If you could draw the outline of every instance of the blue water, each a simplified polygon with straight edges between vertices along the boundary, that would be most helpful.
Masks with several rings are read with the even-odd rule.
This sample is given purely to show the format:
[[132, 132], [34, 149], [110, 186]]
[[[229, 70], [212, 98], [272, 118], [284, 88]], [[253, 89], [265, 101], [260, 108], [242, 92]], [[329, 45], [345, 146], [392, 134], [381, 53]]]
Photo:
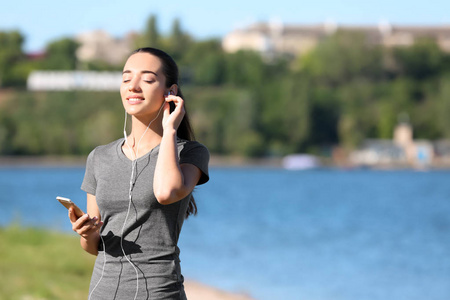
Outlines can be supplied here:
[[[185, 277], [231, 291], [245, 292], [260, 300], [282, 299], [377, 300], [395, 299], [400, 300], [450, 300], [450, 171], [415, 172], [411, 171], [355, 171], [321, 170], [297, 172], [275, 169], [253, 168], [213, 168], [211, 172], [211, 181], [195, 191], [199, 212], [198, 216], [188, 219], [183, 228], [180, 240], [182, 267]], [[0, 168], [0, 226], [19, 220], [21, 224], [71, 231], [66, 211], [54, 198], [59, 195], [71, 198], [85, 209], [85, 194], [79, 189], [84, 173], [83, 168]]]

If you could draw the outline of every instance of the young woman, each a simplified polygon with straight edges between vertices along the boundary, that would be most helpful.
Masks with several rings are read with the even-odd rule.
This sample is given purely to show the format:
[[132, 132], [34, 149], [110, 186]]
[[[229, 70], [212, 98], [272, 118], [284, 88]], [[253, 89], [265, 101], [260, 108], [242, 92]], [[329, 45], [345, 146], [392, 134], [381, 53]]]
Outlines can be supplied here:
[[[97, 147], [88, 156], [85, 175], [81, 189], [87, 192], [87, 214], [77, 219], [73, 211], [69, 209], [69, 215], [74, 231], [79, 234], [82, 248], [89, 253], [97, 255], [90, 286], [89, 299], [186, 299], [180, 267], [178, 239], [184, 219], [190, 214], [196, 214], [196, 206], [192, 194], [194, 187], [209, 180], [208, 170], [209, 152], [203, 145], [194, 141], [184, 106], [184, 100], [178, 85], [178, 68], [172, 58], [163, 51], [152, 48], [142, 48], [133, 52], [124, 67], [120, 94], [125, 111], [124, 137], [107, 145]], [[131, 115], [132, 129], [128, 137], [125, 132], [127, 114]]]

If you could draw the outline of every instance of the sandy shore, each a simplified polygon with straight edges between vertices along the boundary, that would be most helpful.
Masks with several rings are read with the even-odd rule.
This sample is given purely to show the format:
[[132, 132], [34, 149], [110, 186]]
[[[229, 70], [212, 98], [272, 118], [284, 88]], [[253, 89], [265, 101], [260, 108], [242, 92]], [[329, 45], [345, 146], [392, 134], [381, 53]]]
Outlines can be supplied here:
[[244, 294], [238, 294], [226, 292], [194, 281], [186, 280], [184, 284], [186, 293], [188, 300], [254, 300], [251, 297]]

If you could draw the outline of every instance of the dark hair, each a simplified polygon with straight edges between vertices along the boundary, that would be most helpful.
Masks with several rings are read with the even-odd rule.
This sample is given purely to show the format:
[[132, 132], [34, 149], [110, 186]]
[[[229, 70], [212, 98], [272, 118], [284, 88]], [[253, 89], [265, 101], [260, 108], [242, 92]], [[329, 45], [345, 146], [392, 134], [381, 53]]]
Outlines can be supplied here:
[[[177, 95], [185, 100], [180, 88], [179, 83], [179, 72], [178, 67], [176, 63], [170, 55], [163, 51], [159, 49], [148, 47], [143, 47], [145, 48], [140, 48], [133, 51], [130, 56], [137, 53], [147, 53], [155, 56], [159, 58], [163, 66], [163, 72], [166, 78], [166, 87], [168, 88], [175, 84], [178, 86], [178, 90]], [[191, 141], [195, 139], [193, 131], [191, 126], [185, 104], [185, 113], [184, 117], [179, 126], [177, 130], [177, 135], [179, 138]], [[197, 214], [197, 208], [194, 197], [191, 194], [191, 196], [185, 218], [192, 214], [195, 215]], [[171, 106], [171, 112], [174, 110]]]

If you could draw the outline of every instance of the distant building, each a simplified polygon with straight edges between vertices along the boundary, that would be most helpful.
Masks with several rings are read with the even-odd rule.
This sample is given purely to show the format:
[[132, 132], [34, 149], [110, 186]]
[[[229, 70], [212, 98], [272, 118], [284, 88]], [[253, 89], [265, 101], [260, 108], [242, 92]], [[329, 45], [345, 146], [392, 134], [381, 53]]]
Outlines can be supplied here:
[[79, 34], [75, 39], [80, 45], [76, 53], [78, 60], [83, 62], [94, 61], [103, 61], [109, 64], [116, 65], [123, 64], [130, 53], [135, 47], [135, 41], [137, 34], [131, 32], [122, 39], [115, 38], [106, 32], [101, 30], [97, 30]]
[[411, 125], [407, 123], [399, 123], [394, 130], [394, 136], [392, 140], [369, 139], [365, 141], [360, 149], [353, 151], [350, 155], [350, 162], [354, 165], [377, 166], [402, 166], [425, 167], [430, 166], [433, 162], [435, 155], [435, 149], [432, 142], [425, 140], [413, 140], [413, 131]]
[[438, 166], [450, 166], [450, 140], [438, 140], [438, 141], [433, 142], [435, 151], [434, 164]]
[[350, 161], [353, 165], [364, 166], [392, 165], [406, 165], [408, 164], [404, 149], [400, 146], [396, 144], [389, 140], [385, 140], [367, 139], [363, 144], [361, 148], [355, 151], [350, 154]]
[[119, 91], [122, 79], [122, 72], [108, 72], [86, 71], [32, 71], [27, 80], [27, 86], [28, 90], [37, 91], [63, 91], [80, 90], [103, 91]]
[[410, 46], [419, 38], [427, 37], [433, 39], [443, 51], [450, 52], [450, 26], [402, 26], [392, 25], [387, 22], [382, 22], [376, 26], [357, 26], [339, 25], [333, 22], [327, 22], [323, 24], [313, 25], [286, 25], [280, 22], [271, 22], [267, 23], [257, 23], [245, 28], [232, 31], [223, 38], [222, 45], [224, 50], [228, 52], [235, 52], [239, 50], [253, 50], [259, 52], [267, 57], [279, 54], [287, 54], [295, 56], [304, 54], [316, 47], [319, 42], [328, 36], [334, 33], [338, 30], [363, 33], [371, 43], [381, 45], [388, 47], [399, 46]]
[[[27, 86], [28, 90], [39, 91], [59, 91], [80, 90], [103, 91], [118, 91], [122, 80], [122, 76], [121, 72], [116, 72], [78, 71], [39, 71], [37, 70], [30, 73], [27, 80]], [[97, 30], [80, 34], [75, 39], [80, 45], [77, 50], [76, 55], [78, 60], [82, 62], [101, 61], [111, 65], [122, 65], [131, 52], [134, 50], [137, 34], [133, 33], [129, 33], [122, 39], [115, 38], [106, 32], [101, 30]], [[39, 54], [36, 59], [44, 56], [44, 54]]]

